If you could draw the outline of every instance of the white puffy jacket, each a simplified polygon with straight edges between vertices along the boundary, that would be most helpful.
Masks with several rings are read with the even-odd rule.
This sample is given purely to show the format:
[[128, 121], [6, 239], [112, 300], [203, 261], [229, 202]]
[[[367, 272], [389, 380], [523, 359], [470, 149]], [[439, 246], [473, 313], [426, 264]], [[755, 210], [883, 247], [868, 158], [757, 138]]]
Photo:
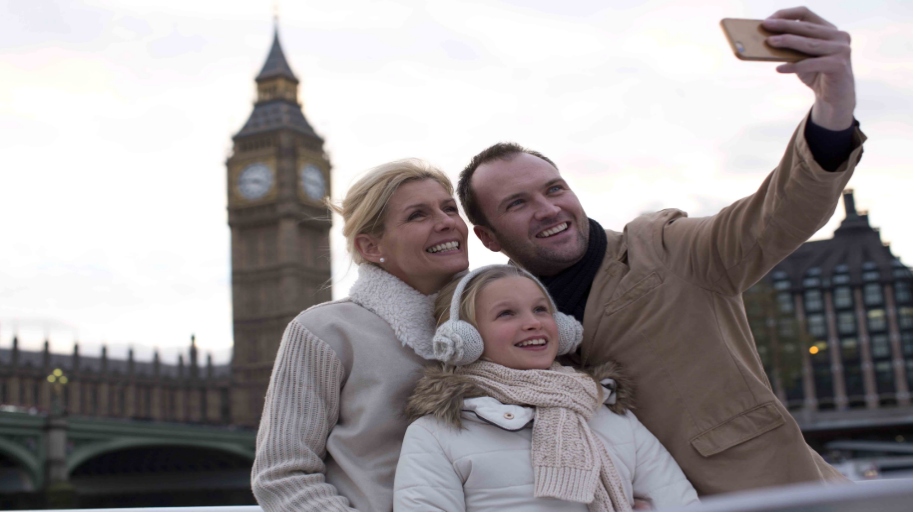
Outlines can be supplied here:
[[[394, 482], [394, 510], [402, 511], [587, 511], [587, 505], [553, 498], [534, 498], [531, 438], [534, 408], [504, 404], [490, 397], [477, 397], [473, 386], [453, 381], [454, 375], [447, 372], [430, 370], [420, 383], [408, 409], [412, 416], [427, 413], [407, 427]], [[619, 389], [620, 381], [603, 383], [612, 387], [607, 393], [606, 406], [601, 407], [590, 421], [590, 426], [606, 448], [621, 478], [629, 503], [635, 497], [651, 501], [655, 508], [673, 508], [699, 501], [696, 492], [670, 454], [625, 406], [632, 394]]]

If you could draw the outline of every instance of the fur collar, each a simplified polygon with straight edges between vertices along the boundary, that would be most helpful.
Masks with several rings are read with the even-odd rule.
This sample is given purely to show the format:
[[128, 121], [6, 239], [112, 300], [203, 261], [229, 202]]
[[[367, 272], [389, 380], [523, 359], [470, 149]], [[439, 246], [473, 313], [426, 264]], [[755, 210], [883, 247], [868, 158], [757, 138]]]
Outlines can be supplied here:
[[[487, 395], [466, 377], [454, 374], [455, 367], [439, 364], [427, 367], [423, 376], [418, 383], [407, 404], [406, 413], [411, 422], [426, 415], [430, 415], [450, 426], [461, 428], [461, 415], [464, 399]], [[623, 371], [621, 366], [613, 361], [585, 371], [598, 381], [613, 379], [616, 383], [615, 393], [617, 401], [607, 406], [615, 413], [621, 415], [634, 407], [634, 383]]]
[[358, 267], [358, 278], [351, 288], [349, 295], [350, 300], [374, 313], [390, 325], [399, 341], [404, 345], [417, 350], [429, 345], [434, 335], [433, 304], [437, 294], [424, 295], [394, 276], [374, 264], [363, 264]]

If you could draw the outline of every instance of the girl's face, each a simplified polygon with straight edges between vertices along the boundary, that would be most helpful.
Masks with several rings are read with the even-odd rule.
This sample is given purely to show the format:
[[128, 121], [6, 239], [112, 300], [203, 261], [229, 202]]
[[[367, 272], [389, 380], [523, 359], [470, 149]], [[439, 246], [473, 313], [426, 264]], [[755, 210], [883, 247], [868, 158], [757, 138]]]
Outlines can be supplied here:
[[483, 358], [507, 367], [520, 370], [548, 369], [558, 353], [558, 333], [554, 316], [550, 311], [550, 302], [542, 290], [527, 277], [512, 276], [495, 280], [485, 286], [477, 295], [475, 306], [477, 326], [484, 343]]

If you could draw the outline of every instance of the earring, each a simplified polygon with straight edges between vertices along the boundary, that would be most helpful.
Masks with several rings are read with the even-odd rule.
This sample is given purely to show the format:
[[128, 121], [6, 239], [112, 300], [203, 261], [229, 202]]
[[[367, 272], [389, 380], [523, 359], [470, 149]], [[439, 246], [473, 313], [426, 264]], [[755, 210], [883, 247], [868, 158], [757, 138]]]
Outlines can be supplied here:
[[381, 263], [384, 263], [385, 262], [385, 258], [383, 257], [381, 257], [380, 260]]

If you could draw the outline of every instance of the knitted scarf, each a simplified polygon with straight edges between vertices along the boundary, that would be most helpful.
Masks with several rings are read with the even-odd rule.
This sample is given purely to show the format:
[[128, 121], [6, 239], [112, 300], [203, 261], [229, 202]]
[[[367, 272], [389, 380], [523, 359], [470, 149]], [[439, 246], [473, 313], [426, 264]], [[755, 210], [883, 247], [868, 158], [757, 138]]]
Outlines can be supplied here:
[[593, 219], [589, 219], [589, 236], [588, 245], [585, 255], [574, 265], [556, 275], [548, 277], [538, 277], [547, 288], [555, 302], [559, 311], [574, 316], [579, 322], [583, 322], [585, 307], [592, 283], [605, 256], [607, 245], [607, 238], [606, 233], [600, 224]]
[[589, 427], [588, 422], [602, 403], [602, 391], [599, 384], [591, 377], [554, 362], [548, 370], [515, 370], [484, 360], [454, 369], [456, 374], [465, 376], [488, 395], [505, 404], [526, 405], [536, 407], [532, 435], [532, 459], [536, 497], [550, 497], [588, 504], [589, 511], [631, 511], [620, 477], [605, 447]]

